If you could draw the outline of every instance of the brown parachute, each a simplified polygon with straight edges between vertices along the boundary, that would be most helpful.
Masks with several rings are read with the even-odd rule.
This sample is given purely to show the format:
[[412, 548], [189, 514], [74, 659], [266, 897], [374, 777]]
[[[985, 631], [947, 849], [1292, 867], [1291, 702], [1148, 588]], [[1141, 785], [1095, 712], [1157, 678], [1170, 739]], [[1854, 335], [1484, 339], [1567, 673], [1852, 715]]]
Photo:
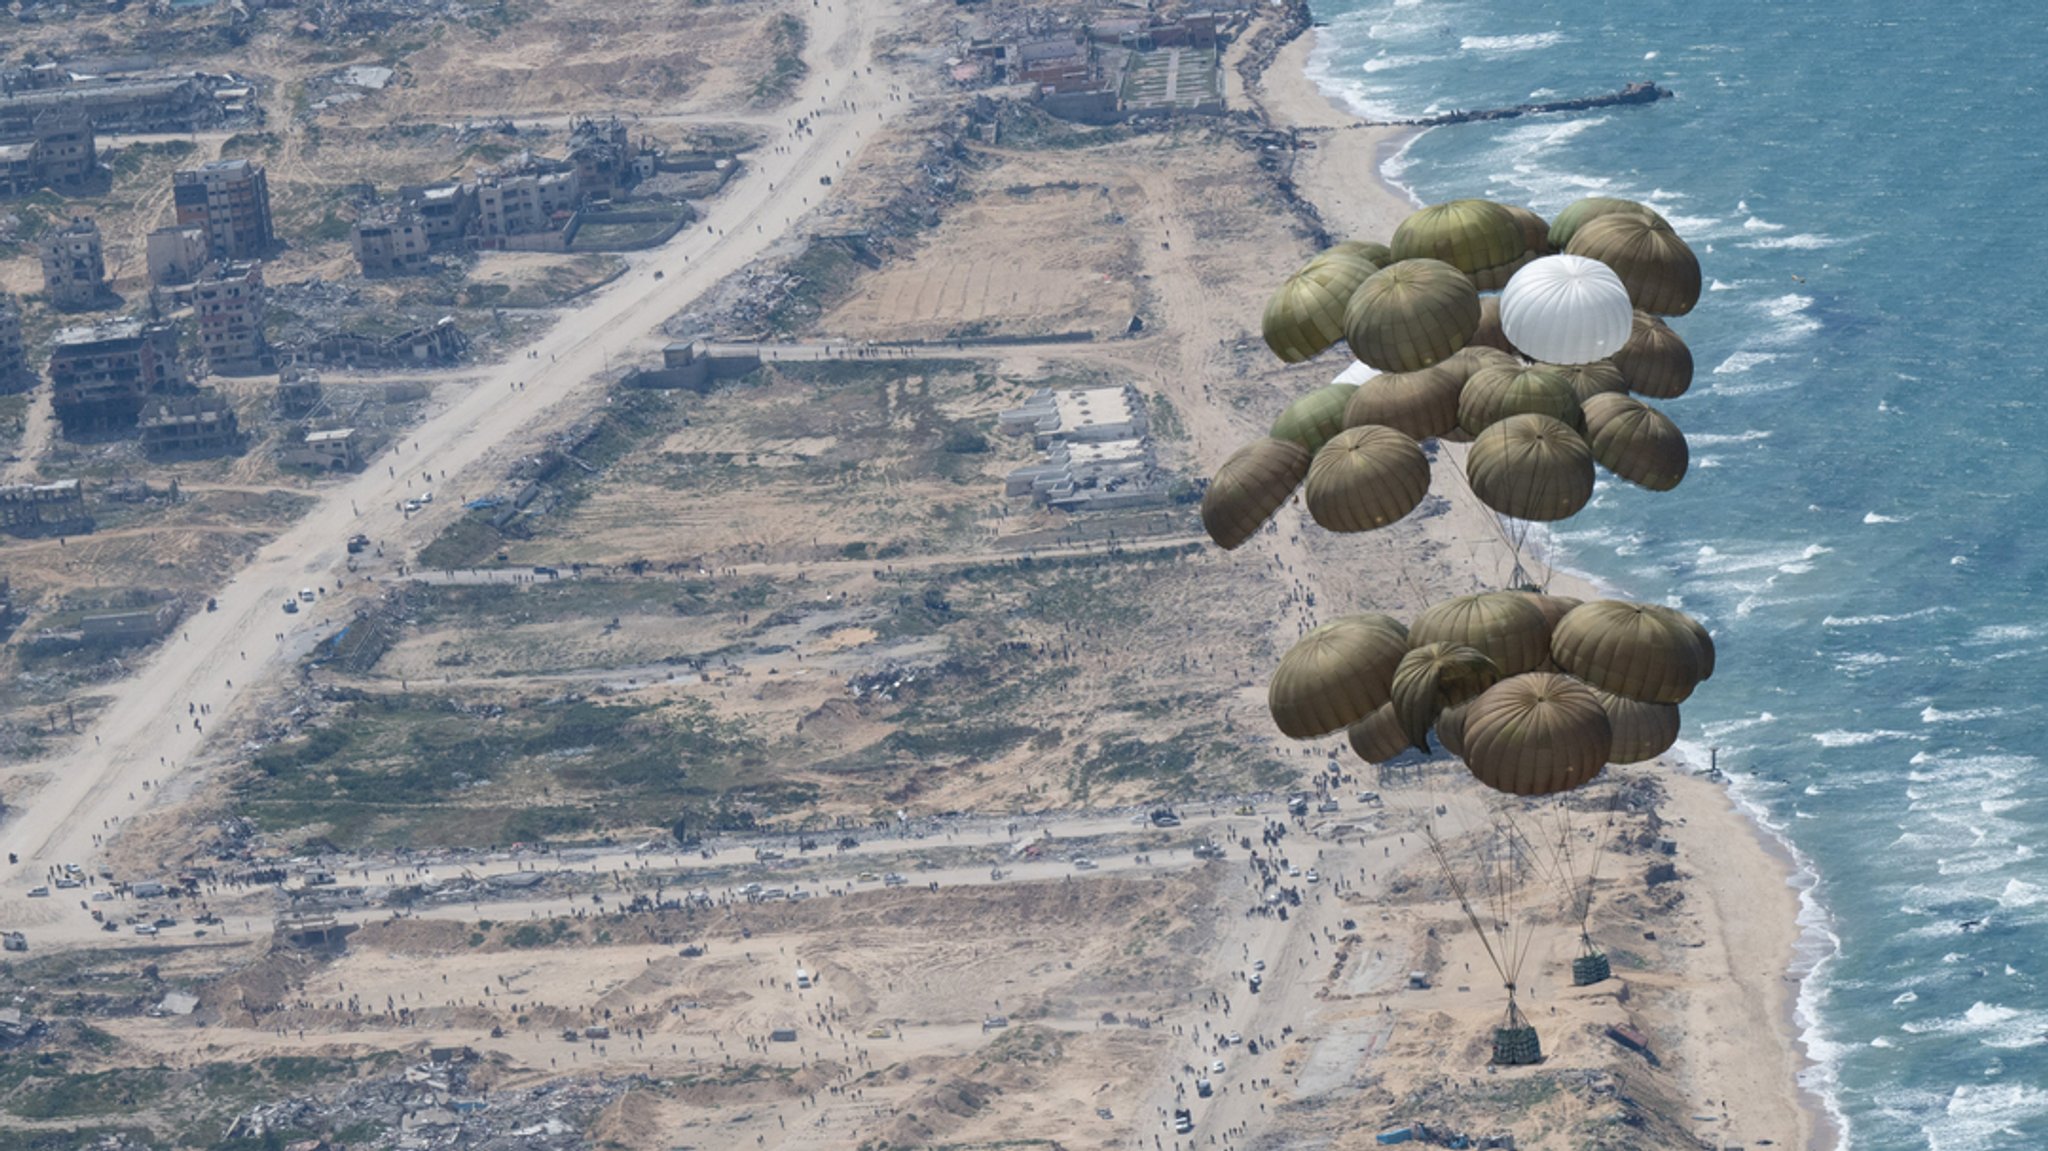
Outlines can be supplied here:
[[1289, 498], [1307, 475], [1313, 456], [1298, 443], [1267, 437], [1240, 448], [1222, 466], [1204, 494], [1201, 511], [1204, 528], [1213, 540], [1225, 550], [1233, 550], [1252, 537]]
[[1520, 414], [1496, 422], [1476, 436], [1466, 459], [1466, 474], [1472, 490], [1482, 502], [1500, 514], [1524, 520], [1549, 522], [1567, 518], [1581, 510], [1591, 498], [1594, 485], [1593, 457], [1582, 436], [1562, 422], [1542, 414]]
[[1325, 735], [1349, 726], [1391, 700], [1391, 676], [1408, 649], [1406, 628], [1388, 616], [1371, 613], [1343, 616], [1308, 632], [1283, 656], [1269, 683], [1269, 708], [1279, 729], [1290, 738], [1303, 739]]
[[1428, 492], [1431, 466], [1415, 440], [1393, 428], [1373, 424], [1342, 431], [1328, 441], [1311, 462], [1304, 499], [1313, 521], [1331, 531], [1356, 533], [1389, 525], [1413, 511]]
[[1496, 790], [1524, 796], [1545, 795], [1578, 787], [1597, 776], [1609, 759], [1612, 745], [1612, 725], [1594, 690], [1568, 675], [1537, 672], [1502, 680], [1467, 706], [1462, 735], [1465, 762], [1475, 777]]

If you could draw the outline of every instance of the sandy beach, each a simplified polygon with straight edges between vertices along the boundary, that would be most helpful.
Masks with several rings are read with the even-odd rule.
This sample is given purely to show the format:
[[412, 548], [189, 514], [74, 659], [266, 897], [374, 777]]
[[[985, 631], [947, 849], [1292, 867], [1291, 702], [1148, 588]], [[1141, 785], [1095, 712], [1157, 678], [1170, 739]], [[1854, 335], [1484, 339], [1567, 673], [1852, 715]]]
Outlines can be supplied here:
[[[1782, 845], [1736, 808], [1724, 786], [1661, 761], [1656, 770], [1669, 795], [1666, 833], [1679, 844], [1679, 858], [1697, 861], [1685, 876], [1686, 912], [1698, 934], [1686, 943], [1681, 970], [1658, 978], [1660, 1023], [1681, 1040], [1680, 1074], [1696, 1116], [1718, 1116], [1722, 1130], [1795, 1131], [1801, 1148], [1832, 1148], [1836, 1139], [1818, 1099], [1797, 1085], [1807, 1061], [1792, 1018], [1798, 983], [1789, 973], [1800, 934], [1791, 860]], [[1415, 205], [1381, 177], [1381, 163], [1414, 129], [1366, 125], [1330, 100], [1306, 74], [1315, 34], [1312, 30], [1283, 47], [1255, 96], [1274, 121], [1314, 133], [1316, 147], [1297, 164], [1295, 179], [1302, 195], [1318, 207], [1334, 235], [1384, 240]], [[1451, 538], [1490, 539], [1498, 535], [1491, 513], [1440, 466], [1433, 491], [1454, 493], [1444, 533]], [[1599, 590], [1569, 573], [1559, 572], [1549, 586], [1559, 593], [1591, 599]], [[1498, 548], [1492, 563], [1480, 562], [1482, 572], [1508, 562]]]

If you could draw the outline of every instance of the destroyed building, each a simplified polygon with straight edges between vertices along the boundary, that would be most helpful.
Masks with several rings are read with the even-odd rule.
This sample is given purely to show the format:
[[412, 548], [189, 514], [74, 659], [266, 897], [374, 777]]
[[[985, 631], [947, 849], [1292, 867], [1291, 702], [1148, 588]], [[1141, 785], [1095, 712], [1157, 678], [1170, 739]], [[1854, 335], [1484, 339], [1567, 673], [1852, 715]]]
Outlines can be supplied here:
[[408, 209], [399, 208], [381, 212], [357, 221], [351, 232], [351, 248], [363, 274], [369, 276], [415, 273], [432, 270], [431, 251], [432, 244], [423, 221]]
[[95, 324], [59, 330], [53, 339], [48, 371], [51, 380], [55, 412], [66, 433], [133, 428], [148, 397], [177, 395], [188, 389], [179, 355], [177, 331], [171, 325], [124, 317]]
[[318, 371], [291, 364], [281, 369], [275, 396], [280, 414], [286, 419], [299, 420], [310, 418], [324, 404], [324, 391]]
[[143, 71], [128, 75], [89, 74], [55, 62], [0, 70], [0, 130], [27, 123], [39, 114], [57, 108], [83, 115], [99, 133], [187, 132], [217, 125], [227, 118], [224, 105], [227, 91], [239, 87], [244, 111], [249, 90], [236, 76], [185, 72]]
[[1006, 479], [1005, 495], [1027, 496], [1051, 508], [1079, 511], [1160, 504], [1169, 498], [1168, 482], [1159, 471], [1149, 436], [1149, 421], [1140, 396], [1130, 387], [1063, 390], [1040, 389], [1022, 407], [999, 414], [998, 429], [1011, 435], [1031, 435], [1044, 456], [1041, 462], [1014, 470]]
[[151, 232], [146, 240], [146, 258], [149, 277], [153, 284], [166, 286], [187, 284], [198, 278], [211, 258], [211, 241], [206, 229], [199, 225], [169, 225]]
[[467, 350], [469, 341], [452, 317], [444, 317], [431, 324], [424, 324], [390, 336], [346, 331], [322, 336], [297, 349], [297, 354], [317, 365], [333, 364], [354, 367], [388, 367], [455, 363]]
[[92, 530], [93, 522], [86, 510], [83, 487], [75, 478], [40, 484], [0, 485], [0, 531], [20, 536], [85, 534]]
[[146, 400], [136, 423], [144, 450], [153, 455], [211, 455], [239, 452], [245, 445], [232, 404], [217, 393], [206, 391], [197, 394], [156, 398]]
[[208, 371], [218, 374], [251, 374], [274, 371], [277, 359], [266, 344], [263, 327], [264, 311], [264, 290], [260, 262], [236, 263], [223, 261], [210, 267], [192, 291], [200, 345]]
[[36, 374], [28, 363], [21, 322], [22, 316], [20, 306], [13, 296], [0, 292], [0, 394], [24, 391], [32, 388], [37, 381]]
[[631, 146], [628, 128], [616, 115], [602, 121], [588, 117], [572, 118], [566, 161], [575, 170], [582, 195], [595, 199], [610, 198], [623, 194], [652, 170], [654, 157], [652, 148], [636, 150]]
[[9, 119], [0, 117], [0, 196], [26, 196], [44, 187], [73, 188], [84, 183], [96, 169], [96, 145], [92, 121], [81, 108], [62, 105], [35, 110]]
[[461, 242], [478, 213], [478, 194], [475, 184], [456, 184], [400, 189], [400, 200], [419, 221], [426, 237], [431, 244], [438, 245]]
[[177, 224], [205, 227], [214, 258], [242, 260], [264, 256], [275, 244], [265, 167], [245, 159], [207, 161], [197, 168], [177, 171], [173, 178], [173, 195]]
[[103, 304], [108, 294], [101, 236], [96, 223], [89, 219], [74, 218], [69, 224], [46, 235], [40, 245], [45, 301], [53, 308], [64, 310], [87, 310]]

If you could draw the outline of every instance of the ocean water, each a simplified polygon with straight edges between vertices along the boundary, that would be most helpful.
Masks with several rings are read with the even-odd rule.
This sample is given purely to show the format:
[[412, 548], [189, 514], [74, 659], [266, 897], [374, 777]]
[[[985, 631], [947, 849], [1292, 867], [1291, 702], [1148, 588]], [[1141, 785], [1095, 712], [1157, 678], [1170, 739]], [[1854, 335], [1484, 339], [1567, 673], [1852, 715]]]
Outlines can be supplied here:
[[1689, 433], [1694, 469], [1678, 491], [1660, 495], [1605, 482], [1593, 506], [1551, 536], [1560, 561], [1634, 596], [1679, 604], [1708, 622], [1719, 645], [1719, 673], [1684, 707], [1686, 748], [1701, 763], [1714, 747], [1740, 798], [1793, 845], [1809, 873], [1800, 1022], [1819, 1061], [1809, 1075], [1858, 1151], [2014, 1149], [2048, 1146], [2048, 995], [2048, 780], [2042, 769], [2048, 708], [2048, 324], [2041, 319], [2048, 292], [2048, 134], [2039, 130], [2048, 12], [2020, 0], [1549, 0], [1317, 0], [1316, 78], [1365, 115], [1402, 116], [1592, 94], [1647, 78], [1678, 94], [1656, 105], [1431, 129], [1394, 157], [1386, 174], [1428, 203], [1470, 194], [1525, 204], [1546, 215], [1585, 194], [1627, 195], [1656, 205], [1696, 247], [1711, 288], [1692, 315], [1673, 320], [1699, 363], [1692, 392], [1662, 407]]

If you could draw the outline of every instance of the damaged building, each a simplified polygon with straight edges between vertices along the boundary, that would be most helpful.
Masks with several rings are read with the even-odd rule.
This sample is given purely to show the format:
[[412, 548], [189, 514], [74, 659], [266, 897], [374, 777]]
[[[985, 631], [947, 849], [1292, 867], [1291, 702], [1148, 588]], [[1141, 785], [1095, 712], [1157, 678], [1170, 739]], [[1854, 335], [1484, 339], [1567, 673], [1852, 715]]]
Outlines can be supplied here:
[[542, 160], [526, 154], [513, 168], [483, 177], [478, 184], [478, 246], [489, 249], [557, 250], [566, 248], [568, 233], [583, 199], [577, 170], [559, 162]]
[[205, 228], [214, 259], [246, 260], [266, 255], [275, 243], [265, 167], [245, 159], [211, 161], [174, 173], [172, 190], [177, 224]]
[[181, 394], [187, 390], [187, 380], [179, 356], [177, 331], [172, 325], [126, 317], [58, 331], [54, 338], [48, 367], [56, 415], [68, 436], [82, 432], [133, 429], [147, 398]]
[[452, 317], [444, 317], [434, 323], [421, 325], [393, 335], [342, 332], [317, 338], [298, 350], [297, 354], [317, 365], [331, 364], [352, 367], [390, 367], [456, 363], [466, 352], [470, 342]]
[[39, 484], [0, 485], [0, 531], [19, 536], [60, 535], [77, 535], [89, 533], [94, 525], [86, 509], [83, 486], [75, 478]]
[[57, 108], [81, 114], [101, 133], [188, 132], [219, 125], [229, 119], [229, 106], [248, 113], [249, 84], [233, 74], [142, 70], [122, 75], [118, 69], [76, 69], [66, 64], [46, 63], [0, 70], [0, 130], [29, 121], [42, 112]]
[[276, 370], [276, 358], [266, 343], [263, 326], [264, 314], [264, 289], [260, 262], [237, 263], [224, 261], [210, 266], [191, 292], [200, 346], [208, 372], [226, 375], [257, 374]]
[[211, 241], [206, 229], [197, 225], [186, 224], [163, 227], [151, 232], [146, 239], [146, 262], [151, 283], [161, 286], [187, 285], [196, 279], [211, 260]]
[[423, 221], [408, 208], [386, 208], [357, 221], [351, 231], [351, 250], [365, 276], [406, 274], [431, 271], [434, 266], [431, 259], [432, 244]]
[[0, 117], [0, 196], [24, 196], [46, 187], [67, 190], [81, 186], [92, 176], [97, 166], [96, 143], [92, 121], [83, 110], [70, 104], [32, 110], [10, 118]]
[[0, 394], [25, 391], [33, 387], [37, 381], [36, 374], [29, 364], [22, 329], [22, 314], [18, 301], [10, 294], [0, 292]]
[[101, 305], [109, 298], [101, 235], [96, 223], [90, 219], [74, 218], [69, 224], [46, 235], [39, 244], [46, 302], [53, 308], [61, 310], [88, 310]]
[[209, 390], [194, 394], [146, 400], [136, 423], [142, 445], [149, 454], [162, 456], [194, 456], [238, 453], [245, 446], [235, 411], [225, 397]]

